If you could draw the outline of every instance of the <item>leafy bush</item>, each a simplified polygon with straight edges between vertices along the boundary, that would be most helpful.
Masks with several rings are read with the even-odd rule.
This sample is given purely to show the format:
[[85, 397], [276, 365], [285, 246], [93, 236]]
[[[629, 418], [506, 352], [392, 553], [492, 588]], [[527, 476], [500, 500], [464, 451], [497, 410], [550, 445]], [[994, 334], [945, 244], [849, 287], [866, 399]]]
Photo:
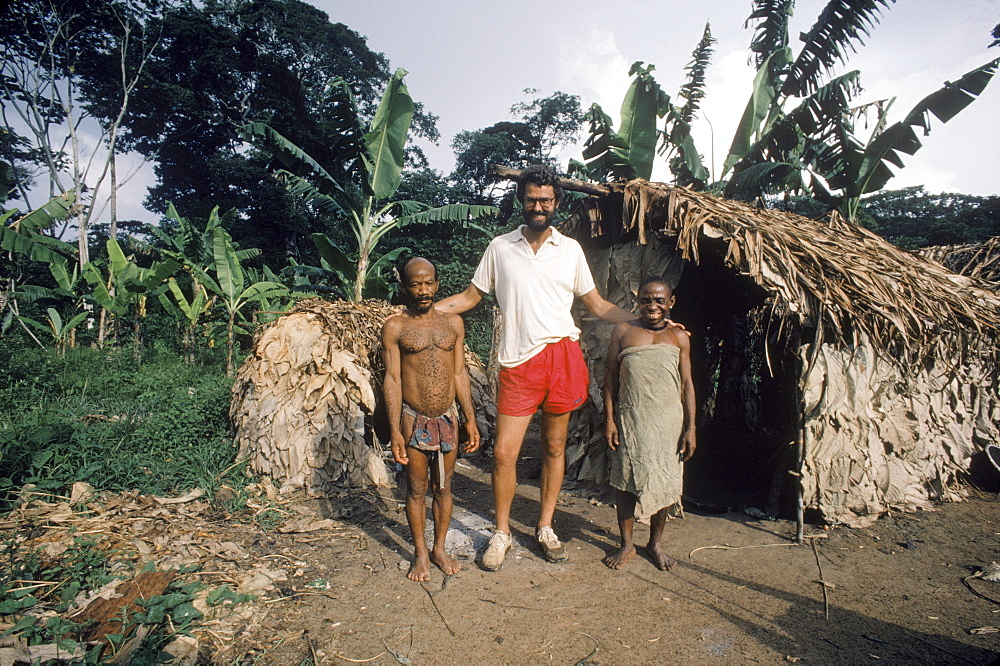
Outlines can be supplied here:
[[0, 503], [26, 483], [34, 483], [40, 491], [56, 492], [77, 481], [85, 481], [100, 490], [122, 491], [131, 489], [158, 494], [182, 492], [197, 486], [211, 493], [224, 481], [222, 473], [233, 461], [234, 451], [227, 432], [230, 381], [222, 365], [186, 366], [177, 354], [159, 347], [140, 365], [127, 350], [70, 349], [64, 359], [51, 350], [13, 349], [8, 362], [0, 370]]

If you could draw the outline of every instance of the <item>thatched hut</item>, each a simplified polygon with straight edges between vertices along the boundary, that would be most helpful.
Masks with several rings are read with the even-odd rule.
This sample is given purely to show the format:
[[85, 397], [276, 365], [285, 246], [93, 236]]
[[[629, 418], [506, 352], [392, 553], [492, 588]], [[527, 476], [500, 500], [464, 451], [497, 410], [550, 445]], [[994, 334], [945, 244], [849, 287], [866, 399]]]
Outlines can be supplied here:
[[976, 243], [928, 247], [920, 250], [920, 254], [941, 264], [954, 273], [982, 280], [990, 284], [995, 289], [1000, 290], [1000, 235], [984, 241]]
[[[240, 459], [247, 459], [252, 472], [273, 478], [283, 493], [302, 489], [312, 496], [325, 496], [345, 486], [390, 485], [388, 432], [381, 389], [384, 370], [379, 337], [383, 320], [399, 309], [374, 299], [361, 303], [331, 302], [315, 299], [298, 303], [286, 314], [257, 332], [253, 349], [237, 373], [230, 412]], [[480, 432], [487, 438], [496, 419], [484, 368], [475, 354], [465, 351]]]
[[[827, 521], [863, 526], [890, 509], [909, 510], [962, 496], [957, 484], [974, 452], [997, 439], [1000, 420], [997, 361], [1000, 296], [980, 280], [952, 273], [936, 262], [896, 248], [878, 236], [833, 216], [823, 222], [639, 180], [603, 188], [608, 193], [587, 198], [565, 227], [583, 245], [599, 288], [610, 301], [631, 309], [638, 283], [649, 274], [666, 275], [674, 285], [678, 301], [672, 315], [693, 334], [692, 357], [700, 406], [699, 450], [686, 469], [686, 497], [697, 503], [738, 508], [756, 507], [772, 515], [797, 505], [799, 516], [811, 511]], [[582, 338], [592, 369], [591, 404], [574, 417], [567, 457], [571, 477], [604, 482], [607, 474], [606, 448], [601, 439], [599, 394], [610, 327], [580, 311]]]

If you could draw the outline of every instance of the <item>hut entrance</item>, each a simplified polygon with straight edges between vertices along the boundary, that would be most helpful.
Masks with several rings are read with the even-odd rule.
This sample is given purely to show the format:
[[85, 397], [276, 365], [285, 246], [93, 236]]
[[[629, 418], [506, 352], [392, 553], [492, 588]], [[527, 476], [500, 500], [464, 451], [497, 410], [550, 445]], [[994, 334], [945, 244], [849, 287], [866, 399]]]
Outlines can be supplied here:
[[723, 264], [724, 251], [705, 251], [704, 243], [698, 266], [688, 261], [676, 291], [677, 302], [671, 316], [692, 332], [692, 367], [699, 407], [698, 450], [685, 468], [685, 499], [702, 508], [761, 509], [769, 515], [794, 515], [794, 493], [786, 470], [795, 468], [791, 443], [794, 439], [794, 400], [796, 379], [794, 354], [784, 355], [777, 341], [777, 330], [768, 330], [766, 293], [745, 276], [739, 276]]

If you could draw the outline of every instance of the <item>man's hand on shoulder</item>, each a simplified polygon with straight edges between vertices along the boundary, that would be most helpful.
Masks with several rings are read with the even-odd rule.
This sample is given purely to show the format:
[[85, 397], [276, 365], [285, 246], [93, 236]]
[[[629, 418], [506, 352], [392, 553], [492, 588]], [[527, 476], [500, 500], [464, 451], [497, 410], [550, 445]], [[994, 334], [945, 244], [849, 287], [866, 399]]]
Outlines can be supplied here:
[[684, 325], [670, 319], [666, 319], [667, 326], [673, 330], [678, 330], [684, 333], [689, 338], [691, 334]]

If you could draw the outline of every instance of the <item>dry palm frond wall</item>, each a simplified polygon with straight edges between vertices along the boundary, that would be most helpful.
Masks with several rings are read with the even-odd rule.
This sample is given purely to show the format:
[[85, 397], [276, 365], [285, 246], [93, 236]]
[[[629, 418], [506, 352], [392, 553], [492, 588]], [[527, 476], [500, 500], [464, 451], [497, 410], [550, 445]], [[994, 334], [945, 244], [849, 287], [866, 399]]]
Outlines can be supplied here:
[[[273, 478], [283, 493], [304, 488], [311, 496], [327, 496], [335, 487], [389, 484], [392, 479], [382, 453], [389, 448], [382, 445], [374, 423], [385, 418], [381, 397], [383, 368], [379, 333], [384, 319], [399, 309], [375, 300], [356, 303], [310, 300], [301, 302], [258, 334], [253, 350], [237, 373], [230, 413], [240, 457], [248, 459], [251, 471]], [[496, 414], [484, 369], [476, 356], [467, 350], [466, 355], [478, 425], [485, 440], [491, 433]]]
[[[584, 207], [567, 230], [583, 243], [598, 286], [610, 301], [631, 309], [638, 283], [649, 274], [666, 275], [676, 286], [685, 262], [702, 263], [711, 252], [733, 279], [749, 280], [763, 291], [761, 321], [795, 347], [798, 362], [787, 366], [797, 373], [797, 423], [790, 424], [801, 452], [799, 467], [803, 503], [832, 521], [863, 525], [890, 508], [912, 509], [935, 499], [955, 499], [954, 482], [968, 466], [968, 458], [979, 447], [997, 439], [1000, 407], [997, 373], [997, 336], [1000, 325], [1000, 299], [987, 282], [955, 274], [936, 262], [895, 247], [873, 233], [835, 217], [825, 222], [639, 180], [614, 187], [614, 194]], [[610, 327], [578, 312], [593, 375], [591, 407], [574, 416], [567, 458], [577, 478], [606, 479], [606, 451], [600, 436], [599, 394]]]

